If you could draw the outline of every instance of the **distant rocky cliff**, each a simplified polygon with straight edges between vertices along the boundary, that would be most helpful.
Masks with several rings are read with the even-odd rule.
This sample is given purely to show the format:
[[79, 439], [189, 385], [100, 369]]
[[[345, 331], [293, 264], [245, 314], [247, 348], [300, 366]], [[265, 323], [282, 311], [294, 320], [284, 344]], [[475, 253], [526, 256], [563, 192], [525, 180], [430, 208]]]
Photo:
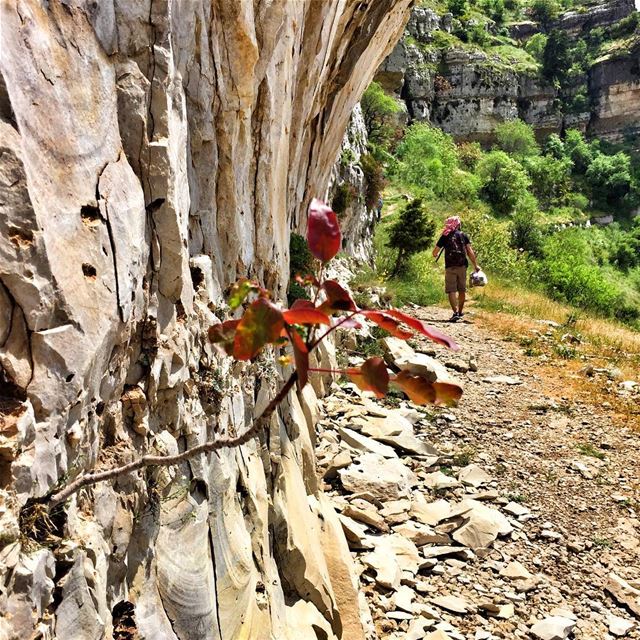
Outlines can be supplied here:
[[349, 554], [339, 524], [316, 483], [313, 446], [317, 394], [324, 393], [324, 381], [290, 396], [263, 436], [236, 450], [203, 456], [177, 467], [132, 474], [75, 495], [44, 531], [17, 517], [22, 506], [88, 469], [130, 460], [144, 452], [172, 453], [220, 434], [241, 433], [273, 394], [284, 372], [268, 358], [245, 367], [215, 354], [205, 337], [208, 326], [228, 316], [222, 292], [239, 276], [255, 277], [282, 296], [287, 282], [289, 229], [305, 227], [304, 213], [311, 196], [325, 192], [352, 108], [401, 34], [412, 0], [326, 2], [218, 0], [183, 3], [152, 0], [65, 1], [9, 0], [1, 4], [0, 174], [0, 638], [196, 640], [338, 638], [363, 638]]
[[[450, 14], [439, 15], [433, 9], [418, 7], [413, 10], [403, 38], [383, 64], [376, 77], [386, 90], [394, 92], [405, 100], [411, 119], [418, 121], [428, 121], [459, 138], [481, 140], [489, 139], [496, 126], [503, 121], [519, 117], [532, 125], [541, 134], [560, 131], [565, 128], [576, 128], [612, 141], [620, 140], [626, 135], [640, 133], [640, 44], [594, 61], [587, 78], [587, 107], [581, 111], [561, 109], [557, 88], [529, 69], [519, 69], [517, 64], [510, 64], [508, 59], [470, 47], [434, 46], [434, 36], [438, 31], [450, 33], [454, 20]], [[552, 27], [565, 31], [573, 39], [596, 28], [610, 26], [627, 17], [635, 11], [634, 0], [614, 0], [609, 3], [584, 10], [565, 13]], [[540, 26], [529, 21], [510, 26], [511, 36], [523, 41], [540, 31]]]

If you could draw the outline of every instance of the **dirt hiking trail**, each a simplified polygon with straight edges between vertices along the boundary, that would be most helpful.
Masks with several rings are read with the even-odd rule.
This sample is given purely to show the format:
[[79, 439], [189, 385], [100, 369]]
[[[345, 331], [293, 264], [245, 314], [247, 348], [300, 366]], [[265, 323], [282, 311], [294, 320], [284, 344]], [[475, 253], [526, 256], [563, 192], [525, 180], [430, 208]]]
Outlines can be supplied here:
[[[367, 623], [369, 638], [452, 640], [490, 640], [494, 638], [581, 639], [640, 638], [640, 432], [614, 418], [614, 408], [588, 398], [582, 400], [567, 392], [566, 379], [548, 362], [525, 357], [520, 346], [489, 329], [471, 310], [462, 323], [444, 324], [450, 313], [442, 308], [411, 309], [411, 313], [445, 330], [462, 348], [456, 354], [425, 340], [412, 342], [414, 357], [425, 366], [433, 366], [436, 376], [452, 375], [465, 384], [460, 406], [420, 411], [399, 397], [379, 401], [347, 384], [325, 399], [317, 439], [318, 468], [340, 518], [360, 574], [360, 584], [372, 614]], [[400, 357], [391, 347], [384, 356], [390, 364]]]

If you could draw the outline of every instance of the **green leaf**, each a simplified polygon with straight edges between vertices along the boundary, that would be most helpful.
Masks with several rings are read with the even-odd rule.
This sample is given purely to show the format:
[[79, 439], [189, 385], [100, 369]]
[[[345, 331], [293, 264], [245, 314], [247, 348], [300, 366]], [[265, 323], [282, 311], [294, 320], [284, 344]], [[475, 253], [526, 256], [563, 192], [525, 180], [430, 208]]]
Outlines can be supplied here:
[[258, 284], [245, 278], [242, 278], [232, 285], [228, 298], [228, 303], [231, 309], [234, 310], [244, 303], [245, 300], [250, 293], [259, 291], [260, 289]]

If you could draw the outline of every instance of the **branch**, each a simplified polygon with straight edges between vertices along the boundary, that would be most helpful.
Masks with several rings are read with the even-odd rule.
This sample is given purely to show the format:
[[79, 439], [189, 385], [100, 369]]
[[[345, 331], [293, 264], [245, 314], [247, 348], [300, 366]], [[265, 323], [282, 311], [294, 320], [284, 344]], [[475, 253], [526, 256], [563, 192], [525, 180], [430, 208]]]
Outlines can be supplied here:
[[256, 436], [264, 424], [271, 416], [293, 387], [298, 377], [298, 372], [294, 371], [275, 397], [270, 402], [261, 415], [256, 418], [252, 426], [239, 436], [221, 438], [198, 445], [181, 453], [170, 456], [146, 455], [136, 460], [121, 466], [101, 471], [81, 475], [60, 491], [52, 496], [49, 502], [50, 508], [65, 501], [82, 488], [149, 466], [171, 466], [189, 459], [201, 453], [206, 453], [225, 448], [233, 448], [243, 445]]

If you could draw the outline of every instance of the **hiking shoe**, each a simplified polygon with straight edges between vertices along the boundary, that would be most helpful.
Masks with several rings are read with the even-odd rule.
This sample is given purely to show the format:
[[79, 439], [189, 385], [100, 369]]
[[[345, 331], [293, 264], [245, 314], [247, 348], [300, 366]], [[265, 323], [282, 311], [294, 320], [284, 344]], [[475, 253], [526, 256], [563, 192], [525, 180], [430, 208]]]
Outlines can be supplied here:
[[455, 312], [449, 320], [449, 322], [453, 323], [457, 322], [460, 318], [457, 312]]
[[459, 312], [457, 313], [458, 319], [462, 319], [463, 318], [465, 314], [463, 312]]

